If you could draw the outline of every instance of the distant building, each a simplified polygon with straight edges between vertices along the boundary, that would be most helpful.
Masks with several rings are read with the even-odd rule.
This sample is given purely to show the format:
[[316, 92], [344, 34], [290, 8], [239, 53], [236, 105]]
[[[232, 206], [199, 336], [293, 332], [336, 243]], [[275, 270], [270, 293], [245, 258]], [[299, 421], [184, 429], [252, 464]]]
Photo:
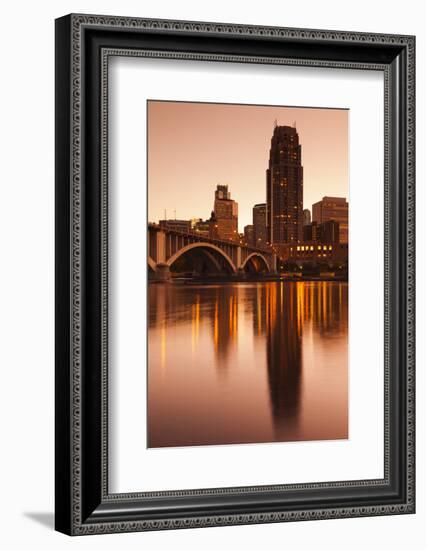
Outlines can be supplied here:
[[340, 223], [334, 220], [330, 220], [326, 221], [319, 225], [320, 239], [322, 243], [340, 243]]
[[209, 220], [203, 220], [200, 218], [193, 223], [192, 230], [193, 232], [201, 236], [210, 237], [212, 229], [211, 228], [211, 221]]
[[252, 225], [246, 225], [244, 228], [244, 241], [246, 245], [250, 246], [254, 246], [254, 241], [255, 243], [254, 236], [254, 226]]
[[217, 185], [217, 187], [215, 193], [215, 199], [226, 200], [231, 200], [231, 194], [229, 190], [228, 189], [228, 185]]
[[193, 218], [190, 220], [191, 226], [191, 227], [193, 230], [196, 226], [198, 224], [202, 222], [203, 222], [202, 218]]
[[296, 128], [288, 126], [276, 126], [272, 135], [268, 169], [266, 173], [267, 191], [267, 213], [268, 241], [272, 246], [288, 243], [297, 243], [302, 241], [303, 213], [303, 168], [301, 162], [301, 146]]
[[325, 244], [320, 244], [316, 242], [309, 242], [295, 245], [290, 244], [280, 245], [280, 258], [281, 262], [293, 262], [300, 265], [307, 264], [333, 263], [342, 265], [347, 264], [348, 258], [348, 244], [343, 243]]
[[307, 225], [311, 223], [311, 213], [309, 209], [304, 209], [303, 212], [303, 226]]
[[303, 241], [306, 242], [318, 242], [319, 240], [319, 227], [317, 222], [313, 222], [303, 226]]
[[172, 219], [169, 219], [165, 220], [160, 220], [159, 223], [160, 226], [166, 229], [177, 231], [185, 232], [189, 232], [191, 229], [191, 220], [182, 220]]
[[238, 205], [235, 201], [231, 199], [231, 194], [228, 189], [228, 185], [218, 185], [215, 192], [214, 209], [214, 215], [216, 222], [216, 238], [227, 240], [233, 240], [237, 241], [239, 239], [238, 228]]
[[266, 203], [256, 204], [253, 208], [253, 245], [257, 247], [262, 248], [266, 247], [267, 243], [267, 231], [266, 216], [267, 208]]
[[332, 220], [339, 223], [339, 239], [341, 243], [348, 243], [348, 203], [345, 198], [335, 197], [323, 197], [323, 199], [312, 206], [312, 220], [320, 224]]
[[340, 243], [339, 234], [339, 223], [333, 220], [331, 220], [326, 222], [322, 223], [313, 222], [304, 226], [303, 229], [303, 242], [333, 243]]

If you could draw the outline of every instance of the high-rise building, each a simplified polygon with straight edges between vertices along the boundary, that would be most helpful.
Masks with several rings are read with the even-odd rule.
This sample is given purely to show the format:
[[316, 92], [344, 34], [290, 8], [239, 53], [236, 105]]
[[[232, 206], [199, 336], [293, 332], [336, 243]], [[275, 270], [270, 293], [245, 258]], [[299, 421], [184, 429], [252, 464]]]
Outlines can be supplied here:
[[301, 147], [298, 134], [295, 127], [275, 125], [271, 143], [269, 165], [266, 175], [267, 185], [267, 216], [268, 240], [271, 245], [276, 245], [301, 242], [303, 236], [302, 232], [303, 222], [303, 168], [301, 162]]
[[266, 207], [266, 203], [256, 204], [253, 208], [253, 242], [254, 246], [261, 248], [265, 247], [267, 243], [267, 234], [266, 213], [267, 209]]
[[217, 238], [227, 240], [239, 240], [238, 227], [238, 205], [235, 201], [231, 199], [231, 194], [228, 190], [228, 185], [218, 185], [215, 192], [214, 211], [214, 215], [216, 222]]
[[307, 225], [311, 223], [311, 213], [309, 209], [304, 209], [303, 212], [303, 226]]
[[312, 206], [312, 217], [315, 222], [322, 223], [333, 220], [339, 223], [339, 238], [341, 243], [348, 243], [348, 203], [345, 198], [335, 197], [323, 197], [323, 199]]

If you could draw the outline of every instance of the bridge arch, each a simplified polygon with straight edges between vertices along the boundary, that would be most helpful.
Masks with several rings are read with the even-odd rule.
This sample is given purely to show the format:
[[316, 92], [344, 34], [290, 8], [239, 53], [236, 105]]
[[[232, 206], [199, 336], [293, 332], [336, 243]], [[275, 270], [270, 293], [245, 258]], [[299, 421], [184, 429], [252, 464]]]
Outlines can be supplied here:
[[221, 267], [219, 262], [217, 258], [215, 257], [214, 253], [211, 252], [206, 249], [203, 249], [203, 253], [217, 270], [217, 272], [220, 272], [221, 271]]
[[270, 272], [270, 267], [264, 255], [259, 252], [253, 252], [247, 256], [241, 265], [241, 269], [245, 269], [251, 264], [253, 264], [253, 259], [256, 259], [261, 262], [266, 271]]
[[238, 272], [231, 258], [222, 249], [215, 245], [211, 243], [205, 242], [195, 242], [188, 245], [179, 250], [167, 260], [167, 264], [170, 268], [174, 262], [182, 255], [198, 248], [202, 249], [207, 252], [213, 252], [217, 254], [225, 260], [227, 265], [233, 273]]
[[156, 264], [154, 260], [149, 256], [148, 257], [148, 264], [149, 268], [151, 268], [155, 273], [156, 269]]

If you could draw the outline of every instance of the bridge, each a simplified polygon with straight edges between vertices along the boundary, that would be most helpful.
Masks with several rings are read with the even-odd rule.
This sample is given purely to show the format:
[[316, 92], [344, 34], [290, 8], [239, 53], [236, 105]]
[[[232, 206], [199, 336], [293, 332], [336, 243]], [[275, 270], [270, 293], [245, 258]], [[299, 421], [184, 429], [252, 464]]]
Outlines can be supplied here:
[[148, 225], [148, 269], [150, 278], [162, 281], [169, 280], [172, 272], [181, 265], [191, 265], [192, 273], [202, 276], [220, 275], [233, 276], [248, 274], [271, 274], [276, 272], [276, 254], [268, 250], [244, 245], [237, 242], [217, 239], [204, 236], [192, 231], [187, 232], [169, 228], [152, 223]]

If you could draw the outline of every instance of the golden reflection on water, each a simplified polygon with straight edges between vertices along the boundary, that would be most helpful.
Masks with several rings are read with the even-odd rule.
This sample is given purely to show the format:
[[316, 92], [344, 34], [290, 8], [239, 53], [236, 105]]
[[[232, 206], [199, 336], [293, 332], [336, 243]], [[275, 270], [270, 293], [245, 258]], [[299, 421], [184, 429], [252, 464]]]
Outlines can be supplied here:
[[148, 341], [148, 447], [336, 439], [348, 438], [348, 285], [342, 282], [269, 282], [258, 283], [203, 285], [149, 284]]

